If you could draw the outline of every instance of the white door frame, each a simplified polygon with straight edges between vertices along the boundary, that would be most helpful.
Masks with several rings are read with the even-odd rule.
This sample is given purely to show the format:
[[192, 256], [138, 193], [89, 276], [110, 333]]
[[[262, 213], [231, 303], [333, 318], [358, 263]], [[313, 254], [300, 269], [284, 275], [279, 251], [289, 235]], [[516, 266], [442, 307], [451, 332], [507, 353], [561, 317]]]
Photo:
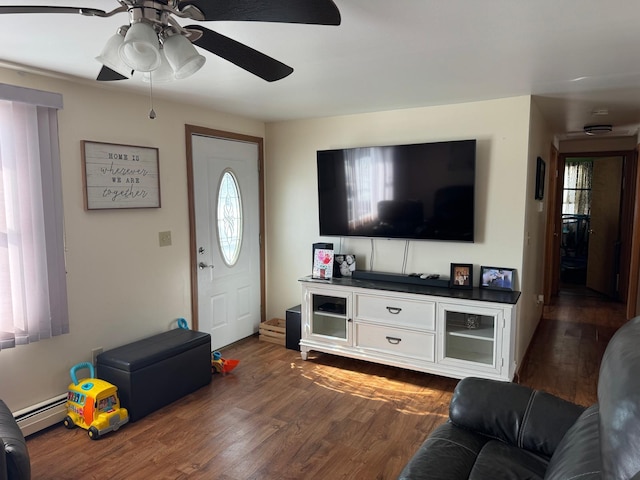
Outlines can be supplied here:
[[258, 148], [259, 188], [259, 218], [260, 282], [260, 321], [265, 322], [265, 270], [264, 219], [264, 138], [206, 128], [187, 124], [185, 130], [187, 165], [188, 200], [189, 214], [190, 250], [192, 330], [198, 330], [199, 325], [198, 316], [198, 280], [196, 232], [195, 227], [195, 206], [193, 172], [193, 154], [191, 138], [194, 134], [230, 140], [242, 141], [256, 144]]

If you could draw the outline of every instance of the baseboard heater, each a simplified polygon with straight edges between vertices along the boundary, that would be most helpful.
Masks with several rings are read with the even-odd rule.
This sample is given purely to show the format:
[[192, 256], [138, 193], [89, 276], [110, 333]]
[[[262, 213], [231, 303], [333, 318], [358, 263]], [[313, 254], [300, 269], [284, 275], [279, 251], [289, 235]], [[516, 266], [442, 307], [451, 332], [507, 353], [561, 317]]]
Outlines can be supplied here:
[[65, 393], [14, 413], [14, 416], [25, 437], [62, 421], [67, 413], [66, 404], [67, 394]]

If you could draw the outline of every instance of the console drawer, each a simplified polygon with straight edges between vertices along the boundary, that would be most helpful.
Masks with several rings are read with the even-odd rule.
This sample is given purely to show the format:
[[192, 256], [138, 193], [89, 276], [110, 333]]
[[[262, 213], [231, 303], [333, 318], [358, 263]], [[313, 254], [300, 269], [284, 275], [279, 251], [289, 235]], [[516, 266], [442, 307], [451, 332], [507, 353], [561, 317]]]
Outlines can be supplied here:
[[357, 347], [365, 348], [382, 352], [389, 353], [426, 361], [435, 362], [435, 338], [434, 334], [403, 330], [392, 327], [355, 323], [356, 331], [355, 339]]
[[396, 298], [389, 296], [380, 296], [356, 295], [355, 308], [355, 318], [369, 321], [382, 322], [389, 324], [403, 326], [425, 330], [435, 330], [435, 302], [427, 301], [416, 301], [404, 298]]

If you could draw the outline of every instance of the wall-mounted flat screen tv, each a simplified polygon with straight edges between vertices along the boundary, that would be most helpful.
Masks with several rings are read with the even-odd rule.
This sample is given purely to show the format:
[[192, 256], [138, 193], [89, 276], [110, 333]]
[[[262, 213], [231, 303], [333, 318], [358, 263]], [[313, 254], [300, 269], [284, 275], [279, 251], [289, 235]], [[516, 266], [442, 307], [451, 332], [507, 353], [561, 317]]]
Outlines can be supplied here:
[[476, 139], [405, 145], [379, 146], [317, 151], [317, 163], [320, 236], [351, 236], [474, 242], [474, 212]]

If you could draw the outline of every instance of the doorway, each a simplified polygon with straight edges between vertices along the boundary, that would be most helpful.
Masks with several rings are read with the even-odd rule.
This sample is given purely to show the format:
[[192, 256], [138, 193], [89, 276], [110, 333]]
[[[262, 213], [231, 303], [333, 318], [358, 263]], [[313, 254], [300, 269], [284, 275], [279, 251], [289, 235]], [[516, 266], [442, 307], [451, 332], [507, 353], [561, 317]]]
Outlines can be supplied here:
[[564, 158], [563, 190], [561, 210], [560, 271], [560, 293], [567, 293], [588, 295], [596, 294], [615, 299], [619, 298], [619, 278], [620, 270], [622, 175], [624, 156], [600, 157], [585, 157], [577, 156]]
[[259, 323], [264, 320], [264, 248], [262, 243], [264, 224], [263, 213], [263, 139], [186, 125], [191, 261], [191, 291], [193, 328], [211, 334], [212, 349], [218, 349], [258, 332]]
[[[565, 164], [568, 159], [584, 158], [603, 159], [619, 157], [622, 164], [621, 181], [608, 179], [604, 182], [618, 182], [621, 186], [620, 202], [614, 201], [614, 207], [607, 206], [608, 211], [618, 209], [618, 215], [610, 213], [602, 216], [608, 223], [612, 217], [618, 223], [617, 227], [606, 227], [612, 231], [618, 231], [617, 242], [605, 242], [614, 245], [613, 253], [600, 253], [605, 265], [613, 269], [614, 274], [595, 272], [595, 278], [611, 281], [612, 275], [614, 288], [610, 290], [601, 286], [595, 288], [605, 291], [609, 298], [618, 300], [626, 304], [628, 319], [635, 315], [638, 283], [637, 275], [640, 270], [640, 255], [633, 254], [640, 240], [640, 230], [634, 227], [634, 220], [640, 213], [639, 209], [635, 207], [637, 186], [640, 181], [636, 151], [584, 152], [568, 154], [562, 154], [552, 145], [550, 158], [549, 195], [547, 203], [547, 212], [544, 272], [544, 293], [545, 305], [549, 305], [552, 298], [559, 295], [561, 284], [561, 254], [567, 253], [561, 250], [563, 239], [563, 208]], [[586, 230], [590, 238], [586, 244], [587, 248], [597, 234], [588, 230], [596, 231], [591, 224], [592, 220], [590, 211], [589, 225]], [[596, 195], [596, 201], [592, 203], [592, 207], [600, 208], [601, 202]], [[603, 188], [605, 199], [615, 198], [617, 195], [611, 195]], [[597, 290], [586, 290], [586, 273], [584, 273], [585, 284], [583, 288], [584, 292], [594, 292]]]

